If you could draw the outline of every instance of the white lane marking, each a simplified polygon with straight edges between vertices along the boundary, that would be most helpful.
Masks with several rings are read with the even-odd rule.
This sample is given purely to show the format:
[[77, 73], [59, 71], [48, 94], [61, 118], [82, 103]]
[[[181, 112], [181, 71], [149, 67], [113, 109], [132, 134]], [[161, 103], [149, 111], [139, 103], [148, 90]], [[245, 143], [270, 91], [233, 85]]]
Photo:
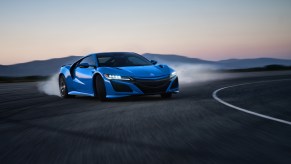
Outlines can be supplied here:
[[213, 98], [219, 102], [227, 106], [240, 111], [253, 115], [259, 117], [267, 119], [278, 122], [289, 125], [291, 125], [291, 122], [284, 120], [269, 116], [255, 112], [235, 106], [231, 104], [224, 101], [217, 96], [217, 93], [222, 90], [239, 86], [254, 84], [260, 83], [264, 83], [280, 81], [284, 81], [291, 80], [291, 79], [282, 79], [280, 80], [275, 80], [261, 81], [248, 83], [244, 83], [235, 85], [228, 86], [215, 90], [212, 94]]

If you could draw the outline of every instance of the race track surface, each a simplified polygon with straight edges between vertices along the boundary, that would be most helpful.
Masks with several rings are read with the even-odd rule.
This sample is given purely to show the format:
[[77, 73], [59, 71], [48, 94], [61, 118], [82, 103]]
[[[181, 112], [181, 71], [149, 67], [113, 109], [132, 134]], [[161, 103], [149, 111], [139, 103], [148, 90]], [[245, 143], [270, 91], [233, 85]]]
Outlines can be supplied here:
[[216, 94], [219, 98], [233, 105], [255, 112], [276, 118], [291, 121], [291, 72], [283, 74], [265, 74], [260, 76], [246, 76], [191, 84], [181, 85], [180, 94], [174, 95], [172, 99], [166, 100], [156, 96], [132, 97], [105, 102], [101, 102], [94, 98], [80, 97], [69, 99], [62, 99], [56, 96], [49, 96], [38, 92], [36, 83], [26, 83], [0, 84], [0, 164], [45, 164], [64, 163], [68, 164], [95, 163], [220, 163], [291, 163], [291, 126], [289, 125], [255, 116], [229, 107], [215, 100], [212, 95], [215, 90], [227, 86], [244, 83], [274, 80], [276, 81], [239, 86], [225, 89]]

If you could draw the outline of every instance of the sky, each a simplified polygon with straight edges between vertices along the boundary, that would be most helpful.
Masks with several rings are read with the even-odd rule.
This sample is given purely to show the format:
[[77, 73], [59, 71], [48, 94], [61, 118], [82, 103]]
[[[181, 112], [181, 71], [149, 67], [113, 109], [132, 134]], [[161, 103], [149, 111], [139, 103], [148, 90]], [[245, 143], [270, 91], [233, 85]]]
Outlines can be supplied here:
[[177, 54], [209, 60], [220, 60], [232, 58], [246, 58], [269, 57], [291, 59], [291, 0], [0, 0], [0, 64], [6, 65], [34, 60], [41, 60], [76, 55], [81, 56], [96, 52], [127, 51], [141, 53]]

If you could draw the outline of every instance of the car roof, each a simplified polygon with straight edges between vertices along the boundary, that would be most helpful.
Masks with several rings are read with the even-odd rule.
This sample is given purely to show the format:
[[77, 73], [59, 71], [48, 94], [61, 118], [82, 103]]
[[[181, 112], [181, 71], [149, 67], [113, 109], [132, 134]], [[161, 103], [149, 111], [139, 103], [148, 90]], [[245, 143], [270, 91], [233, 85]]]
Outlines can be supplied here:
[[113, 55], [128, 54], [134, 54], [139, 55], [139, 54], [132, 52], [102, 52], [98, 53], [89, 54], [92, 55], [101, 56], [106, 55], [110, 55], [108, 54]]

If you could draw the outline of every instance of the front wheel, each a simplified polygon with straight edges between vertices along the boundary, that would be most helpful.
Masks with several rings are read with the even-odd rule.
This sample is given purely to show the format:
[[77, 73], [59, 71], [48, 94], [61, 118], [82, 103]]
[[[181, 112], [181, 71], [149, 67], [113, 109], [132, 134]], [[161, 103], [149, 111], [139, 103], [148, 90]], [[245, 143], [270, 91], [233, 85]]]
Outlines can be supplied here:
[[171, 98], [172, 97], [172, 93], [162, 93], [161, 96], [163, 98]]
[[107, 100], [106, 95], [106, 90], [103, 78], [100, 76], [96, 76], [96, 85], [95, 83], [96, 91], [98, 93], [96, 93], [100, 101], [105, 101]]

